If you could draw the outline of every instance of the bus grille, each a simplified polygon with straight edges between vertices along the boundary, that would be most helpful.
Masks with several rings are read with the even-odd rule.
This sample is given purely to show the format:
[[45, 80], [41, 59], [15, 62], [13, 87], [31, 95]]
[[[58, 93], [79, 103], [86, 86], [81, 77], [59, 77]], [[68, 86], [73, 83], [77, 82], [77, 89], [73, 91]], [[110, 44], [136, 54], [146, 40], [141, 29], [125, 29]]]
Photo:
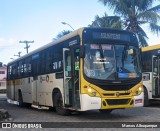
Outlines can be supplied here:
[[129, 103], [131, 99], [114, 99], [110, 100], [106, 99], [106, 101], [108, 104], [109, 105], [124, 105]]
[[[104, 93], [103, 96], [115, 96], [117, 94], [113, 93]], [[119, 93], [119, 96], [123, 96], [130, 95], [130, 93]]]
[[133, 84], [128, 84], [130, 85], [96, 85], [98, 86], [102, 89], [108, 91], [119, 91], [128, 90], [135, 86], [135, 84], [131, 85]]

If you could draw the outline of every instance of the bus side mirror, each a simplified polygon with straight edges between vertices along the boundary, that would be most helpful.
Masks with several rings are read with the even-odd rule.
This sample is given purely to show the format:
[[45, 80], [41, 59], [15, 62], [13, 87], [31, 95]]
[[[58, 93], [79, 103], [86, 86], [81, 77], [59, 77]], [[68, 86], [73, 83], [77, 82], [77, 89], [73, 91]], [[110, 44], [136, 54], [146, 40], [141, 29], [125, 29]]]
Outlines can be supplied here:
[[84, 58], [85, 56], [85, 46], [80, 46], [80, 58]]

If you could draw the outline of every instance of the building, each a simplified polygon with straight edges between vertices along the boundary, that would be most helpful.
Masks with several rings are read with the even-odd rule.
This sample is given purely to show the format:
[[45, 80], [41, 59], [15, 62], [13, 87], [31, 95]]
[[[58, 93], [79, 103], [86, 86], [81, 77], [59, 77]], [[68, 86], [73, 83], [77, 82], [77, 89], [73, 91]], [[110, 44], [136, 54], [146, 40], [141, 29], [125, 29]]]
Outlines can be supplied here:
[[6, 96], [6, 79], [7, 71], [7, 67], [0, 67], [0, 96]]

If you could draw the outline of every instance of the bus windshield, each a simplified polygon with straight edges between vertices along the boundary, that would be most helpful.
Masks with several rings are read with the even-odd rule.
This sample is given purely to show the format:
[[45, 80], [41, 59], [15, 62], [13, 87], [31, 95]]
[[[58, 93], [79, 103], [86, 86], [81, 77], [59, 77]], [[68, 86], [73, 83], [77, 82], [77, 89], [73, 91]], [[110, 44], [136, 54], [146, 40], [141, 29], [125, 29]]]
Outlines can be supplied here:
[[102, 80], [122, 80], [134, 78], [138, 78], [141, 76], [141, 72], [139, 56], [140, 55], [139, 50], [139, 49], [133, 46], [113, 44], [101, 44], [97, 43], [99, 44], [86, 44], [85, 47], [84, 69], [84, 74], [89, 78], [97, 79]]

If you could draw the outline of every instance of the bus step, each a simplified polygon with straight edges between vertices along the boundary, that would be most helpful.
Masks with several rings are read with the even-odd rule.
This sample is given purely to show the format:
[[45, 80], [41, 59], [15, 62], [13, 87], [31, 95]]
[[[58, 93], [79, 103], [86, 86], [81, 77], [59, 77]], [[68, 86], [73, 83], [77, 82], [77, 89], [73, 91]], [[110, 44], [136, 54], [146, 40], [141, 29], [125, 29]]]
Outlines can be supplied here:
[[39, 109], [43, 109], [48, 110], [50, 108], [48, 107], [36, 105], [33, 105], [32, 103], [31, 107]]
[[7, 102], [13, 104], [18, 105], [20, 104], [16, 101], [9, 99], [7, 99]]

